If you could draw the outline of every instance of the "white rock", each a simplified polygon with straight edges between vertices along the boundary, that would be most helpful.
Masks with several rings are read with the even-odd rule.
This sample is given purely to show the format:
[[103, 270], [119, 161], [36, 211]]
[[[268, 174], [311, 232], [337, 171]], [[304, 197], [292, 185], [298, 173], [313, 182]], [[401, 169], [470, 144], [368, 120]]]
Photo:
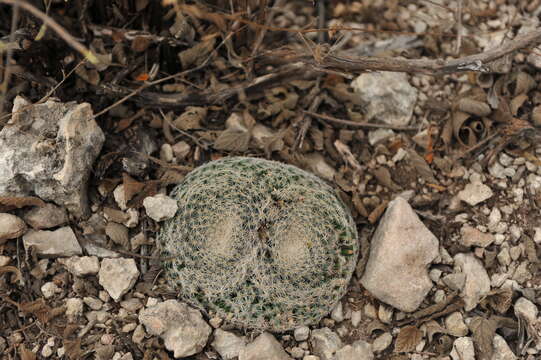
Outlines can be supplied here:
[[481, 298], [487, 294], [490, 290], [490, 278], [489, 278], [485, 268], [479, 259], [470, 253], [466, 254], [460, 253], [454, 256], [455, 265], [459, 267], [466, 276], [465, 283], [461, 293], [461, 295], [464, 299], [465, 303], [465, 310], [470, 311], [476, 307]]
[[189, 154], [190, 150], [190, 146], [187, 142], [183, 141], [180, 141], [172, 146], [172, 149], [174, 154], [178, 161], [179, 160], [183, 159]]
[[66, 309], [65, 313], [67, 317], [69, 322], [72, 323], [76, 321], [79, 316], [82, 316], [83, 312], [83, 300], [79, 298], [68, 298], [65, 303], [66, 307]]
[[310, 329], [306, 326], [302, 326], [297, 328], [294, 330], [294, 336], [295, 340], [300, 342], [308, 339], [310, 334]]
[[305, 154], [306, 164], [309, 170], [315, 174], [329, 181], [333, 181], [336, 171], [332, 166], [328, 164], [326, 160], [321, 153], [314, 152], [306, 155]]
[[303, 358], [305, 351], [301, 348], [296, 346], [292, 348], [291, 349], [289, 352], [292, 357], [296, 359], [298, 359]]
[[77, 256], [73, 256], [65, 259], [59, 259], [58, 262], [66, 266], [67, 270], [74, 275], [80, 277], [84, 277], [82, 276], [97, 274], [99, 270], [100, 266], [98, 257], [92, 256], [83, 256], [81, 257]]
[[90, 309], [95, 310], [101, 310], [103, 303], [102, 301], [96, 298], [90, 297], [85, 297], [84, 296], [83, 301]]
[[74, 102], [60, 103], [49, 100], [45, 103], [33, 105], [21, 97], [17, 97], [14, 102], [12, 119], [9, 126], [4, 126], [0, 133], [0, 183], [0, 196], [37, 196], [46, 201], [51, 201], [64, 206], [77, 218], [89, 214], [89, 209], [86, 190], [93, 163], [100, 151], [105, 138], [104, 134], [94, 119], [90, 104], [86, 103], [78, 104]]
[[335, 322], [339, 323], [343, 321], [344, 320], [344, 316], [343, 309], [341, 301], [339, 301], [336, 305], [331, 312], [331, 317]]
[[389, 204], [372, 239], [370, 252], [365, 272], [361, 279], [362, 285], [376, 298], [402, 311], [411, 312], [416, 310], [432, 287], [432, 282], [428, 275], [428, 265], [439, 255], [438, 240], [426, 227], [421, 221], [405, 199], [399, 197], [389, 203]]
[[475, 228], [468, 225], [464, 225], [461, 229], [461, 233], [460, 242], [463, 245], [467, 247], [473, 246], [482, 247], [486, 247], [494, 242], [494, 235], [488, 233], [484, 233]]
[[336, 352], [334, 360], [370, 360], [374, 359], [374, 357], [371, 346], [370, 344], [362, 340], [358, 340], [350, 345], [346, 345]]
[[139, 276], [139, 272], [134, 259], [115, 258], [113, 259], [106, 259], [102, 260], [100, 269], [98, 275], [99, 279], [99, 283], [116, 302], [133, 287]]
[[317, 356], [313, 355], [307, 355], [303, 357], [303, 360], [319, 360], [321, 359]]
[[494, 335], [493, 342], [493, 354], [491, 360], [516, 360], [517, 358], [508, 345], [504, 338], [497, 334]]
[[147, 215], [157, 222], [165, 220], [173, 217], [176, 213], [178, 209], [177, 201], [165, 195], [161, 194], [154, 195], [156, 196], [146, 197], [143, 201], [143, 205], [145, 208]]
[[41, 286], [41, 291], [44, 297], [44, 298], [48, 299], [52, 297], [56, 294], [62, 292], [62, 290], [53, 282], [47, 282]]
[[39, 207], [35, 207], [26, 212], [23, 218], [29, 226], [37, 230], [46, 229], [66, 224], [68, 220], [67, 214], [64, 208], [55, 205], [51, 203], [48, 203], [43, 206]]
[[453, 360], [476, 360], [475, 355], [473, 343], [472, 339], [469, 337], [462, 337], [456, 339], [453, 344], [453, 348], [450, 354]]
[[357, 328], [362, 318], [362, 312], [360, 311], [352, 311], [351, 318], [352, 327]]
[[321, 360], [332, 360], [334, 355], [342, 346], [341, 340], [338, 335], [328, 328], [326, 327], [320, 329], [316, 329], [311, 332], [310, 343], [312, 347], [312, 351], [315, 355], [319, 356]]
[[246, 346], [246, 341], [244, 337], [238, 336], [231, 332], [225, 331], [221, 329], [216, 329], [214, 332], [214, 339], [211, 345], [220, 355], [223, 360], [233, 359], [239, 356], [240, 351]]
[[537, 322], [538, 310], [537, 306], [529, 300], [521, 296], [515, 303], [514, 308], [515, 315], [520, 318], [526, 320], [529, 324], [533, 324]]
[[23, 237], [23, 243], [26, 250], [31, 246], [35, 249], [38, 255], [51, 256], [70, 256], [82, 254], [82, 249], [73, 231], [70, 227], [66, 226], [53, 231], [43, 230], [29, 230]]
[[385, 332], [377, 337], [372, 344], [372, 350], [377, 353], [381, 352], [388, 348], [391, 345], [393, 338], [391, 334], [387, 332]]
[[0, 267], [2, 267], [8, 265], [11, 260], [10, 256], [0, 255]]
[[378, 309], [378, 317], [381, 322], [385, 324], [390, 324], [392, 320], [393, 313], [393, 309], [391, 307], [381, 304]]
[[265, 332], [257, 337], [254, 341], [241, 350], [239, 354], [239, 360], [291, 360], [291, 358], [285, 351], [277, 340], [269, 333]]
[[121, 210], [126, 210], [127, 208], [127, 200], [125, 196], [124, 186], [125, 185], [121, 184], [117, 186], [113, 192], [113, 196], [117, 204]]
[[24, 221], [18, 217], [14, 215], [6, 213], [0, 213], [0, 245], [6, 242], [7, 240], [16, 238], [21, 236], [27, 231], [27, 227]]
[[175, 358], [186, 357], [200, 352], [205, 346], [211, 333], [211, 328], [203, 319], [199, 311], [192, 308], [176, 300], [167, 300], [156, 305], [140, 311], [139, 316], [139, 322], [145, 326], [149, 334], [161, 337], [167, 350], [174, 352]]
[[491, 189], [486, 185], [478, 181], [472, 181], [471, 183], [467, 184], [463, 190], [458, 193], [458, 198], [463, 201], [472, 206], [474, 206], [492, 197], [493, 193]]
[[366, 115], [368, 120], [378, 120], [391, 125], [399, 126], [403, 126], [408, 124], [412, 116], [414, 107], [417, 100], [417, 90], [409, 84], [407, 75], [405, 73], [391, 72], [369, 72], [361, 74], [351, 84], [355, 92], [366, 109]]
[[462, 337], [467, 335], [469, 330], [464, 321], [462, 314], [459, 312], [455, 312], [445, 317], [445, 325], [450, 335], [457, 337]]
[[389, 129], [379, 129], [375, 130], [369, 131], [368, 136], [368, 140], [369, 144], [373, 146], [381, 142], [382, 141], [391, 137], [395, 134], [393, 130]]

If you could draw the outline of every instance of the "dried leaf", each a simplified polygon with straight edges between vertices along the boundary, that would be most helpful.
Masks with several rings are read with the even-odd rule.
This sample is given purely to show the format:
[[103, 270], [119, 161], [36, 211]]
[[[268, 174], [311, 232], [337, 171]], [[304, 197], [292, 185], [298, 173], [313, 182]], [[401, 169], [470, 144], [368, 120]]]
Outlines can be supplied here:
[[38, 206], [40, 207], [45, 206], [45, 202], [37, 197], [13, 197], [7, 196], [9, 197], [0, 197], [0, 212], [4, 212], [12, 210], [29, 206]]
[[124, 194], [126, 201], [130, 201], [133, 197], [136, 194], [140, 193], [146, 184], [139, 182], [135, 180], [126, 173], [123, 173], [123, 186]]
[[13, 266], [4, 266], [0, 267], [0, 275], [7, 273], [12, 273], [15, 275], [15, 279], [12, 280], [18, 282], [21, 281], [22, 281], [22, 275], [20, 271], [17, 267]]
[[465, 113], [475, 115], [479, 117], [484, 117], [490, 115], [491, 111], [492, 111], [490, 107], [487, 103], [469, 98], [463, 98], [458, 101], [457, 109]]
[[111, 221], [107, 223], [105, 231], [106, 234], [114, 243], [126, 248], [129, 242], [128, 230], [127, 227], [121, 224]]
[[122, 211], [108, 207], [104, 207], [103, 210], [105, 215], [108, 220], [118, 223], [123, 223], [127, 221], [128, 221], [129, 217], [129, 215], [128, 215]]
[[390, 171], [385, 167], [381, 166], [378, 167], [372, 171], [372, 173], [379, 182], [384, 186], [394, 191], [398, 191], [400, 190], [400, 186], [398, 185], [392, 180]]
[[36, 354], [34, 353], [30, 350], [25, 347], [24, 344], [21, 344], [18, 348], [19, 355], [21, 360], [36, 360], [37, 358]]
[[422, 339], [423, 334], [421, 330], [419, 330], [416, 326], [410, 325], [411, 326], [406, 326], [400, 329], [400, 331], [396, 339], [394, 350], [394, 352], [410, 352], [415, 351], [416, 347]]
[[479, 360], [488, 360], [492, 358], [493, 352], [493, 340], [497, 327], [496, 322], [491, 319], [486, 319], [482, 317], [478, 316], [473, 318], [470, 323], [469, 327], [472, 332], [472, 337], [476, 350], [477, 355]]
[[428, 339], [428, 342], [431, 343], [435, 334], [439, 333], [443, 334], [447, 334], [448, 333], [447, 329], [446, 329], [438, 324], [435, 320], [431, 320], [427, 322], [423, 325], [426, 327], [426, 331]]
[[173, 124], [175, 128], [183, 130], [189, 130], [201, 128], [202, 121], [206, 118], [208, 110], [204, 107], [189, 106], [178, 118], [173, 121]]
[[352, 202], [355, 208], [360, 215], [366, 218], [369, 216], [368, 212], [362, 201], [362, 200], [358, 193], [354, 192], [352, 196]]
[[73, 360], [81, 359], [82, 352], [81, 347], [81, 340], [82, 339], [78, 338], [74, 340], [64, 340], [63, 344], [64, 346], [66, 356], [70, 359]]
[[25, 313], [34, 315], [41, 323], [45, 324], [52, 318], [51, 309], [47, 304], [43, 298], [34, 301], [28, 302], [24, 302], [20, 304], [19, 309], [20, 310]]
[[527, 73], [523, 72], [519, 72], [517, 75], [515, 88], [514, 93], [515, 96], [521, 94], [526, 94], [531, 90], [537, 85], [536, 82], [532, 76], [531, 76]]
[[339, 140], [334, 141], [334, 146], [339, 153], [347, 164], [353, 169], [358, 172], [362, 172], [362, 168], [360, 164], [352, 153], [350, 149], [347, 145], [343, 143]]
[[499, 313], [502, 314], [506, 313], [512, 303], [513, 290], [510, 288], [501, 288], [499, 289], [493, 290], [488, 294], [486, 298], [490, 306]]
[[187, 69], [193, 65], [198, 66], [202, 64], [209, 55], [214, 48], [216, 40], [215, 36], [211, 38], [200, 42], [189, 48], [183, 51], [178, 54], [183, 69]]
[[381, 216], [385, 210], [388, 204], [388, 201], [386, 200], [379, 205], [370, 213], [368, 217], [368, 221], [372, 224], [375, 224]]
[[161, 183], [161, 180], [149, 180], [144, 183], [143, 189], [139, 192], [127, 203], [127, 207], [132, 208], [141, 208], [144, 198], [158, 194], [158, 189]]
[[511, 113], [513, 116], [517, 116], [519, 110], [528, 99], [528, 96], [525, 94], [520, 94], [512, 99], [510, 103], [510, 107]]
[[434, 176], [433, 172], [426, 160], [415, 151], [412, 149], [407, 149], [409, 162], [415, 169], [418, 174], [423, 178], [429, 182], [435, 184], [439, 183]]

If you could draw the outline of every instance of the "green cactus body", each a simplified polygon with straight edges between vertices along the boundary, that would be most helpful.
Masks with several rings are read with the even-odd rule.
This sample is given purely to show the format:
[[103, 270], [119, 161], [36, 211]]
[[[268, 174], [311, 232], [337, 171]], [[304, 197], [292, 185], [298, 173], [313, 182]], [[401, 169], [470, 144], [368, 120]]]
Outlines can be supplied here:
[[182, 299], [208, 313], [213, 312], [239, 327], [279, 332], [319, 322], [343, 296], [355, 267], [358, 251], [357, 231], [349, 211], [332, 188], [316, 176], [293, 166], [267, 160], [244, 157], [233, 157], [210, 162], [192, 171], [170, 194], [178, 201], [179, 209], [176, 216], [164, 223], [157, 238], [163, 258], [178, 255], [164, 261], [165, 276], [168, 283], [177, 289]]

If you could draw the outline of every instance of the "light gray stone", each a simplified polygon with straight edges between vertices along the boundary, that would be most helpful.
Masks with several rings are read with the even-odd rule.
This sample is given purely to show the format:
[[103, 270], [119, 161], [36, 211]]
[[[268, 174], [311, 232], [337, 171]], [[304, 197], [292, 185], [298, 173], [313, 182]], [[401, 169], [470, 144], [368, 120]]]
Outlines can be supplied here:
[[98, 275], [99, 279], [99, 283], [115, 301], [119, 301], [121, 297], [131, 289], [139, 277], [139, 271], [134, 260], [135, 259], [116, 258], [112, 259], [106, 259], [102, 260]]
[[473, 181], [467, 184], [463, 190], [458, 193], [458, 198], [463, 201], [472, 206], [474, 206], [492, 197], [493, 195], [491, 188], [484, 184], [479, 181]]
[[300, 342], [308, 339], [310, 334], [310, 330], [309, 327], [305, 326], [303, 326], [296, 328], [294, 331], [294, 336], [295, 340]]
[[55, 257], [56, 256], [65, 256], [82, 255], [82, 249], [72, 229], [67, 226], [53, 231], [43, 230], [29, 230], [23, 237], [23, 243], [26, 250], [31, 246], [35, 249], [38, 255]]
[[467, 335], [469, 330], [464, 321], [462, 314], [459, 312], [455, 312], [445, 317], [445, 325], [450, 335], [457, 337], [462, 337]]
[[537, 322], [538, 313], [538, 309], [536, 305], [528, 299], [521, 297], [515, 302], [514, 307], [514, 311], [516, 316], [524, 320], [530, 324], [533, 324]]
[[352, 327], [357, 328], [362, 318], [362, 312], [360, 311], [352, 311], [351, 318]]
[[71, 273], [76, 276], [81, 277], [88, 275], [93, 275], [98, 273], [100, 266], [98, 257], [92, 256], [83, 256], [81, 257], [77, 256], [73, 256], [65, 259], [59, 259], [58, 262], [66, 266], [67, 270]]
[[496, 334], [493, 339], [493, 354], [491, 360], [516, 360], [517, 358], [510, 348], [506, 341], [500, 335]]
[[61, 292], [62, 290], [53, 282], [46, 282], [46, 283], [42, 285], [40, 291], [41, 289], [42, 294], [45, 299], [48, 299]]
[[370, 252], [365, 272], [361, 279], [362, 285], [373, 295], [378, 299], [402, 311], [411, 312], [416, 310], [432, 287], [432, 283], [428, 274], [428, 266], [439, 254], [439, 243], [437, 238], [426, 228], [405, 199], [399, 197], [389, 203], [388, 207], [372, 239]]
[[150, 335], [159, 336], [164, 340], [164, 344], [167, 350], [173, 351], [175, 359], [189, 356], [200, 352], [205, 346], [211, 333], [211, 328], [203, 319], [199, 311], [188, 306], [184, 303], [174, 300], [167, 300], [139, 312], [139, 322], [145, 326], [147, 331]]
[[468, 225], [464, 225], [461, 229], [460, 243], [465, 246], [468, 247], [472, 246], [483, 247], [483, 248], [488, 246], [494, 242], [494, 235], [489, 233], [484, 233], [475, 228]]
[[177, 201], [163, 194], [156, 194], [158, 195], [146, 197], [143, 201], [143, 204], [145, 208], [147, 215], [157, 222], [165, 220], [170, 218], [174, 216], [178, 209]]
[[233, 359], [239, 356], [240, 351], [246, 346], [246, 341], [244, 337], [238, 336], [231, 332], [225, 331], [221, 329], [216, 329], [214, 332], [214, 339], [211, 345], [220, 355], [223, 360], [228, 360]]
[[351, 84], [355, 92], [366, 109], [366, 116], [368, 120], [378, 120], [391, 125], [400, 126], [404, 126], [408, 124], [412, 116], [414, 107], [417, 100], [417, 90], [409, 84], [408, 78], [405, 73], [391, 72], [369, 72], [361, 74]]
[[43, 206], [39, 207], [35, 207], [26, 212], [23, 217], [27, 224], [33, 228], [37, 230], [46, 229], [66, 224], [68, 220], [67, 214], [64, 208], [55, 205], [51, 203], [47, 203]]
[[68, 321], [72, 323], [76, 321], [78, 317], [82, 316], [83, 312], [83, 300], [79, 298], [68, 298], [65, 303], [66, 307], [66, 311], [65, 312], [66, 316], [68, 319]]
[[312, 348], [312, 353], [320, 357], [321, 360], [332, 360], [334, 355], [342, 346], [341, 338], [329, 328], [325, 327], [321, 329], [316, 329], [311, 332], [310, 341]]
[[0, 132], [0, 182], [0, 196], [37, 196], [46, 201], [52, 201], [59, 205], [64, 206], [76, 217], [89, 215], [89, 209], [86, 189], [93, 163], [101, 149], [105, 136], [94, 119], [90, 104], [61, 103], [50, 100], [42, 104], [33, 105], [20, 96], [14, 100], [12, 120]]
[[27, 231], [27, 227], [24, 221], [18, 217], [14, 215], [6, 213], [0, 213], [0, 245], [6, 242], [7, 240], [16, 238], [21, 236]]
[[290, 360], [292, 359], [285, 351], [277, 340], [269, 333], [265, 332], [257, 337], [254, 341], [242, 349], [239, 354], [239, 360]]
[[374, 355], [372, 351], [372, 348], [370, 344], [362, 340], [358, 340], [350, 345], [346, 345], [336, 352], [335, 359], [333, 360], [370, 360], [374, 359]]
[[344, 315], [343, 310], [342, 303], [339, 301], [336, 305], [331, 312], [331, 317], [335, 322], [339, 323], [343, 321], [344, 319]]
[[470, 311], [476, 307], [481, 298], [487, 294], [490, 290], [490, 285], [491, 283], [486, 270], [480, 260], [470, 253], [466, 254], [460, 253], [454, 256], [455, 266], [459, 267], [466, 277], [464, 286], [461, 293], [465, 303], [465, 310]]
[[372, 344], [372, 350], [377, 353], [381, 352], [388, 348], [391, 344], [393, 339], [392, 335], [388, 332], [385, 332], [377, 337]]
[[455, 340], [453, 344], [453, 348], [450, 354], [453, 360], [476, 360], [475, 355], [473, 343], [472, 339], [469, 337], [460, 337]]

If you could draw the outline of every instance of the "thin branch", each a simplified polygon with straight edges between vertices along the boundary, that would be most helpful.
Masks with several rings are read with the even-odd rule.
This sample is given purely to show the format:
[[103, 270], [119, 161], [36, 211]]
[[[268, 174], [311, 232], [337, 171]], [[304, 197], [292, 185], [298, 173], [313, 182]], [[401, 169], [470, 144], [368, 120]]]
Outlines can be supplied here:
[[83, 45], [80, 43], [71, 35], [59, 24], [53, 19], [32, 5], [26, 2], [19, 0], [0, 0], [0, 3], [2, 3], [14, 6], [18, 6], [23, 9], [29, 12], [36, 17], [42, 21], [46, 25], [52, 29], [65, 41], [74, 49], [80, 53], [92, 63], [95, 64], [99, 63], [99, 62], [95, 55]]
[[303, 110], [302, 112], [307, 115], [311, 116], [315, 118], [327, 121], [341, 125], [346, 126], [361, 128], [368, 128], [379, 129], [379, 128], [396, 130], [401, 131], [417, 131], [420, 129], [417, 127], [410, 127], [396, 126], [384, 124], [380, 124], [364, 122], [360, 122], [341, 119], [330, 116]]

